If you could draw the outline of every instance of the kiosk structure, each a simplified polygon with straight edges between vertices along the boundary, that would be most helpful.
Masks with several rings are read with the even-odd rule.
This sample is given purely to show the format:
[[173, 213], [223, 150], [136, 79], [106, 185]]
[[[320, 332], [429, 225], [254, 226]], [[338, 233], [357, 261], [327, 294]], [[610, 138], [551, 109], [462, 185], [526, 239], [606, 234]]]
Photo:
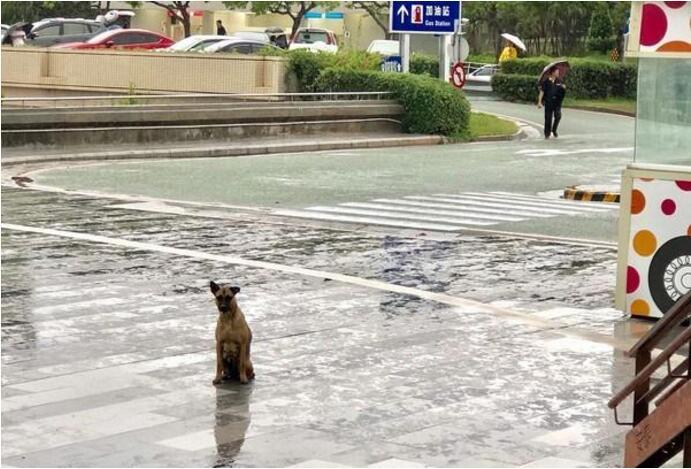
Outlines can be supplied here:
[[630, 25], [626, 57], [638, 57], [638, 82], [634, 163], [627, 166], [622, 175], [616, 303], [618, 308], [637, 317], [661, 318], [674, 302], [691, 289], [691, 1], [632, 2]]

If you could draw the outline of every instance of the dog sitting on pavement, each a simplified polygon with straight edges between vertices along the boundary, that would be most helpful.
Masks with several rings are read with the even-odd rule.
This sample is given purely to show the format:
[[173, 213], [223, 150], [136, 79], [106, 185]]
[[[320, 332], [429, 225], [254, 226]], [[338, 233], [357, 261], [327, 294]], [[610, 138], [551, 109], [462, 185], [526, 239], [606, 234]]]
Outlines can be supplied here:
[[239, 306], [235, 297], [240, 292], [240, 287], [219, 285], [211, 280], [210, 285], [211, 291], [215, 298], [219, 313], [215, 335], [216, 343], [216, 374], [213, 381], [214, 385], [221, 383], [225, 379], [238, 379], [244, 384], [255, 377], [250, 355], [250, 348], [252, 337], [252, 333]]

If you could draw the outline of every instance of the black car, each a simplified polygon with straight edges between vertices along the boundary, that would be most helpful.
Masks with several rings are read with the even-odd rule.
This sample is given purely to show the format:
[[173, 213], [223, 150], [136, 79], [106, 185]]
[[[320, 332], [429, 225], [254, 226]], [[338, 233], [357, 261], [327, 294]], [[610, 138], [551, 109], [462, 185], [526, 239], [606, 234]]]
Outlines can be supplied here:
[[39, 21], [28, 26], [25, 30], [27, 33], [27, 44], [42, 47], [48, 47], [58, 43], [77, 42], [84, 42], [93, 36], [106, 30], [106, 26], [101, 22], [93, 20], [61, 18], [53, 18]]

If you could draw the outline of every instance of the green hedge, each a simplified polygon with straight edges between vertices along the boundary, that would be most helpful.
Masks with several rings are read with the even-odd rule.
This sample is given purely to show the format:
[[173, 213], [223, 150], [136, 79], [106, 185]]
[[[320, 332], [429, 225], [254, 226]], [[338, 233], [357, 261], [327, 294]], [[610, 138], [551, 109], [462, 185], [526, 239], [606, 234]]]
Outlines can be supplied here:
[[414, 74], [425, 74], [434, 77], [438, 77], [439, 71], [439, 61], [438, 57], [432, 55], [413, 53], [410, 60], [410, 72]]
[[379, 70], [382, 57], [378, 54], [374, 54], [363, 51], [351, 50], [339, 51], [338, 53], [318, 52], [317, 53], [298, 49], [287, 53], [289, 60], [289, 70], [295, 73], [301, 91], [306, 92], [314, 91], [314, 86], [322, 70], [335, 67], [360, 70]]
[[469, 128], [470, 106], [463, 94], [454, 89], [451, 85], [434, 78], [422, 75], [402, 74], [357, 70], [350, 68], [328, 68], [321, 73], [314, 86], [315, 91], [328, 92], [359, 91], [391, 91], [395, 99], [404, 107], [404, 114], [402, 123], [405, 130], [410, 133], [439, 134], [462, 139], [469, 138]]
[[539, 92], [535, 76], [528, 75], [510, 74], [498, 73], [492, 77], [492, 87], [494, 92], [504, 100], [511, 101], [524, 101], [537, 102], [537, 98]]
[[[590, 99], [604, 99], [610, 97], [636, 98], [637, 70], [635, 65], [614, 63], [584, 59], [569, 59], [571, 69], [565, 81], [567, 88], [567, 96], [575, 98]], [[526, 90], [528, 78], [532, 78], [534, 88], [537, 88], [537, 79], [542, 70], [554, 59], [546, 58], [532, 58], [507, 61], [501, 64], [501, 70], [492, 80], [493, 90], [505, 99], [524, 101], [531, 101], [534, 93], [536, 101], [536, 90]]]

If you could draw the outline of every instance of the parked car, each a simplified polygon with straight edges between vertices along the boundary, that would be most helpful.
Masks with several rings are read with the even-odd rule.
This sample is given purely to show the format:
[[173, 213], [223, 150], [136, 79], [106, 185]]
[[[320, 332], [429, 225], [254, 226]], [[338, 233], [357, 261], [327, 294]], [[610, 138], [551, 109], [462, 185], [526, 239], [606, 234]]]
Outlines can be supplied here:
[[235, 37], [245, 39], [249, 39], [263, 42], [270, 43], [270, 39], [268, 35], [264, 32], [252, 31], [238, 31], [231, 34], [230, 37]]
[[373, 40], [367, 48], [367, 52], [372, 53], [378, 53], [386, 57], [400, 54], [400, 50], [399, 41], [391, 40]]
[[174, 52], [193, 52], [202, 50], [211, 45], [228, 39], [228, 36], [204, 35], [193, 35], [179, 41], [167, 48], [157, 49], [157, 51]]
[[153, 49], [166, 48], [174, 44], [173, 40], [158, 33], [139, 29], [118, 29], [103, 32], [97, 35], [85, 42], [77, 42], [54, 45], [55, 48], [86, 49], [100, 49], [107, 48], [130, 49]]
[[278, 27], [268, 27], [265, 31], [273, 45], [282, 49], [288, 49], [289, 43], [288, 39], [288, 35], [282, 28]]
[[44, 47], [52, 46], [56, 44], [72, 42], [82, 42], [86, 41], [95, 35], [106, 30], [106, 26], [101, 22], [94, 20], [89, 20], [78, 18], [51, 18], [36, 22], [24, 28], [27, 33], [26, 42], [29, 45]]
[[0, 38], [0, 44], [4, 38], [5, 35], [9, 28], [9, 26], [4, 24], [1, 24], [0, 27], [1, 27]]
[[256, 54], [267, 48], [275, 50], [278, 52], [280, 49], [267, 42], [233, 37], [231, 37], [223, 41], [213, 44], [202, 51], [206, 53], [231, 53], [249, 55]]
[[467, 82], [472, 82], [486, 84], [490, 84], [492, 77], [497, 71], [497, 65], [489, 64], [480, 67], [468, 73], [466, 78]]
[[292, 39], [288, 50], [303, 49], [307, 49], [313, 51], [322, 51], [334, 53], [338, 51], [338, 46], [334, 32], [325, 29], [313, 28], [300, 28], [295, 34]]

